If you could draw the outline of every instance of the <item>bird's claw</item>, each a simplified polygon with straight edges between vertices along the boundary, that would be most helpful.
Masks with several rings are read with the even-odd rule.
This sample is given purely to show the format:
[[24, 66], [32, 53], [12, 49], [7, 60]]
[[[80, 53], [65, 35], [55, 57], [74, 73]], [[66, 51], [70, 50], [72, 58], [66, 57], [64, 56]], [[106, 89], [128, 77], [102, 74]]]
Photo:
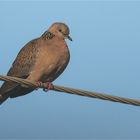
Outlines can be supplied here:
[[54, 88], [53, 84], [50, 82], [46, 82], [44, 83], [40, 81], [39, 81], [35, 83], [37, 84], [36, 85], [38, 88], [41, 87], [44, 89], [42, 90], [46, 92]]
[[43, 84], [45, 85], [44, 86], [43, 91], [47, 92], [55, 87], [53, 85], [51, 82], [47, 82]]
[[36, 90], [37, 90], [41, 87], [43, 86], [43, 82], [39, 81], [37, 81], [36, 84]]

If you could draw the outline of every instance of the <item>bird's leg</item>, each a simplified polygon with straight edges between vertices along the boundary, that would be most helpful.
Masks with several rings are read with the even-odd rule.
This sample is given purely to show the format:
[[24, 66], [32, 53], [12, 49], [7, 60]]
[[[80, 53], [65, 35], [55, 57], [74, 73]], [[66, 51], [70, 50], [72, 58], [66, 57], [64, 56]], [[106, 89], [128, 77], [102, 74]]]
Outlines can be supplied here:
[[43, 91], [47, 92], [49, 90], [54, 88], [53, 84], [50, 82], [46, 82], [44, 83], [40, 81], [38, 81], [37, 80], [36, 85], [38, 88], [41, 87], [43, 88]]
[[38, 88], [43, 87], [43, 82], [39, 81], [36, 82], [36, 88], [37, 86], [36, 90], [38, 90]]
[[53, 84], [50, 82], [46, 82], [42, 84], [44, 84], [43, 92], [44, 91], [46, 92], [54, 88]]

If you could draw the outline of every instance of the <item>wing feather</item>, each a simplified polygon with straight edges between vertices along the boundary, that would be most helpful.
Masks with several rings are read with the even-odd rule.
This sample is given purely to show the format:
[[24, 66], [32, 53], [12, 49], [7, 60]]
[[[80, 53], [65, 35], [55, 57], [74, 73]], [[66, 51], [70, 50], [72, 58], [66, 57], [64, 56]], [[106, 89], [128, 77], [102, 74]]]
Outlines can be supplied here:
[[[28, 43], [21, 49], [12, 65], [12, 66], [8, 72], [7, 75], [12, 76], [18, 77], [21, 78], [27, 78], [31, 71], [33, 66], [34, 66], [36, 57], [37, 56], [38, 46], [38, 39], [35, 39], [33, 40]], [[0, 94], [3, 98], [5, 96], [7, 99], [9, 96], [14, 97], [23, 95], [23, 93], [27, 93], [25, 91], [26, 89], [15, 83], [11, 82], [4, 82], [0, 89]], [[31, 91], [32, 91], [31, 89], [27, 88], [27, 92]], [[23, 90], [24, 89], [24, 92], [22, 92]]]

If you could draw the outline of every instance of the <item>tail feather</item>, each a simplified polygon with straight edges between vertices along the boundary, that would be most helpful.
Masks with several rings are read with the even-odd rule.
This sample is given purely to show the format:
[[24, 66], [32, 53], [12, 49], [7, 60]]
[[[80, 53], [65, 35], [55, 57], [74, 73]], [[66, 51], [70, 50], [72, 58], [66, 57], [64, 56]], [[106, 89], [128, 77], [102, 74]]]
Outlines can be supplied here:
[[[33, 88], [24, 87], [16, 83], [12, 82], [4, 82], [0, 88], [0, 105], [9, 98], [15, 98], [16, 97], [25, 95], [33, 91], [35, 89]], [[21, 78], [26, 78], [27, 76], [23, 77]]]
[[8, 94], [4, 94], [4, 97], [1, 93], [0, 95], [0, 105], [9, 98], [9, 95]]
[[14, 98], [25, 95], [33, 91], [34, 89], [33, 88], [29, 88], [23, 87], [19, 85], [17, 86], [12, 89], [8, 91], [2, 91], [0, 88], [0, 105], [9, 98]]
[[6, 100], [9, 98], [12, 90], [14, 88], [18, 85], [12, 82], [4, 82], [2, 86], [0, 88], [0, 105]]

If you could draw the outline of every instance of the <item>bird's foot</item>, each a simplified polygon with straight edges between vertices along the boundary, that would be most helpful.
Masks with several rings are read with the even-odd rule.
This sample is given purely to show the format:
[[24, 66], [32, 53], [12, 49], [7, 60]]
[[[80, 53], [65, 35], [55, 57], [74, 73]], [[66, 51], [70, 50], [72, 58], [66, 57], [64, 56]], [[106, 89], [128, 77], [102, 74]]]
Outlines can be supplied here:
[[39, 81], [38, 81], [34, 84], [36, 84], [36, 90], [37, 90], [41, 87], [43, 86], [43, 82]]
[[45, 85], [44, 86], [43, 91], [47, 92], [55, 87], [53, 85], [51, 82], [47, 82], [43, 84]]
[[42, 90], [46, 92], [54, 88], [53, 84], [50, 82], [46, 82], [44, 83], [40, 81], [38, 81], [37, 80], [36, 85], [38, 88], [41, 87], [44, 89]]

